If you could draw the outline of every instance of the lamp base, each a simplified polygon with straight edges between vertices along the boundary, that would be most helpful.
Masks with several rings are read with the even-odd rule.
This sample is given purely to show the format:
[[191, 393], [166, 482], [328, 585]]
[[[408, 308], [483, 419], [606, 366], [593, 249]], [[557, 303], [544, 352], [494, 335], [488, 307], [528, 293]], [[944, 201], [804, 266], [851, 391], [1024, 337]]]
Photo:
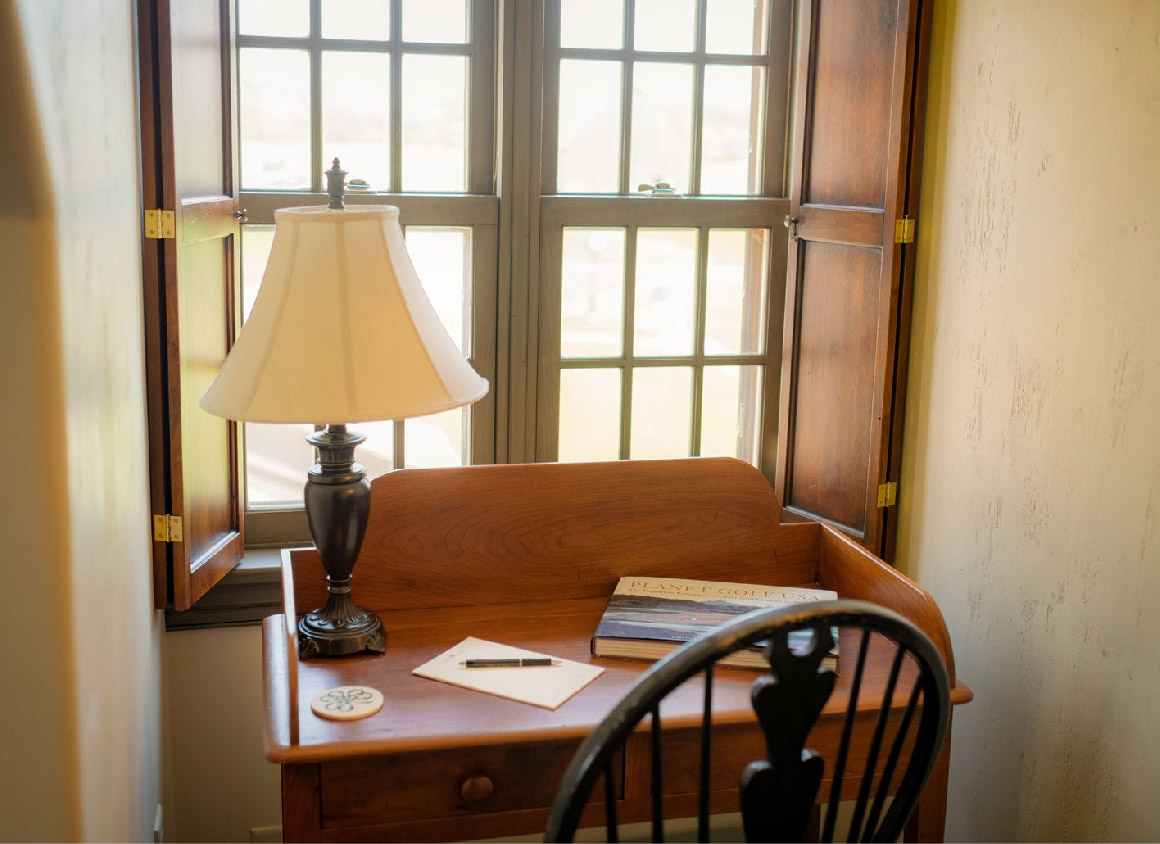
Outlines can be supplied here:
[[351, 597], [351, 574], [365, 534], [370, 505], [371, 488], [364, 467], [353, 460], [355, 447], [365, 439], [365, 435], [349, 432], [342, 424], [328, 424], [325, 431], [312, 434], [306, 440], [318, 450], [318, 463], [309, 470], [304, 492], [306, 515], [328, 583], [328, 594], [325, 606], [310, 613], [299, 623], [299, 658], [345, 656], [367, 651], [380, 654], [385, 652], [386, 634], [378, 616], [354, 603]]
[[325, 606], [306, 615], [299, 623], [299, 659], [307, 659], [317, 656], [344, 656], [367, 652], [380, 654], [386, 651], [386, 632], [379, 617], [374, 613], [354, 604], [348, 588], [345, 592], [331, 591]]

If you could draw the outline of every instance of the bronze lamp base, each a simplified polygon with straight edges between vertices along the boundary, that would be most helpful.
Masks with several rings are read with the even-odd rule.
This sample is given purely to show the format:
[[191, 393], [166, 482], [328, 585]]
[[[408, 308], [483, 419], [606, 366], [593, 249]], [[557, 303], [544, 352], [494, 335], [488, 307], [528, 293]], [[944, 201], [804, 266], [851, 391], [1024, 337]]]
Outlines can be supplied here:
[[327, 604], [305, 616], [299, 624], [299, 656], [304, 659], [316, 656], [345, 656], [365, 652], [385, 653], [386, 633], [378, 616], [354, 603], [351, 594], [351, 575], [366, 531], [371, 491], [364, 467], [353, 461], [355, 447], [365, 440], [365, 435], [348, 432], [344, 424], [328, 424], [325, 431], [312, 434], [307, 440], [318, 449], [319, 462], [310, 469], [305, 489], [305, 506], [311, 532], [328, 580]]

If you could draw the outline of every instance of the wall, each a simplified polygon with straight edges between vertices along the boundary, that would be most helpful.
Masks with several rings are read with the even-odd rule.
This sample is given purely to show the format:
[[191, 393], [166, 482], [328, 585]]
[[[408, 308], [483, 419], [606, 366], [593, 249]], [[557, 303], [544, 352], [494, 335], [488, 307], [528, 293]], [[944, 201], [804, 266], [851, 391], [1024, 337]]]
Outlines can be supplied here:
[[3, 178], [18, 189], [0, 201], [4, 270], [0, 355], [6, 361], [2, 399], [8, 491], [3, 510], [5, 613], [3, 660], [6, 692], [0, 711], [4, 765], [0, 766], [0, 838], [12, 840], [151, 840], [161, 786], [160, 616], [151, 609], [151, 589], [140, 251], [140, 213], [133, 8], [131, 0], [0, 0], [0, 90], [4, 91], [3, 167], [22, 175]]
[[197, 630], [173, 631], [165, 635], [167, 736], [173, 787], [171, 822], [172, 840], [189, 842], [265, 840], [259, 837], [281, 826], [280, 767], [266, 760], [263, 745], [262, 649], [260, 625]]
[[900, 564], [935, 594], [949, 622], [961, 676], [977, 697], [956, 715], [947, 840], [1159, 840], [1160, 834], [1160, 392], [1160, 4], [1153, 0], [940, 0], [935, 15], [918, 248], [911, 368], [900, 494]]

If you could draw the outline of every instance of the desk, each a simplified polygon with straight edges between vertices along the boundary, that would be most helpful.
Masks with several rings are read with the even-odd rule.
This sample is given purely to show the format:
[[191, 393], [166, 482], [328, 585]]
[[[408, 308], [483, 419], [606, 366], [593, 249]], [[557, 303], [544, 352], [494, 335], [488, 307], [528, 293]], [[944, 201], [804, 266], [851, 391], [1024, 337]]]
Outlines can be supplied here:
[[[386, 655], [298, 661], [295, 648], [295, 610], [322, 604], [323, 574], [312, 550], [285, 554], [286, 614], [265, 620], [266, 755], [282, 767], [284, 841], [458, 840], [540, 832], [571, 753], [648, 663], [589, 657], [589, 640], [618, 577], [631, 574], [817, 586], [889, 606], [919, 623], [942, 651], [952, 677], [952, 702], [966, 703], [971, 692], [955, 680], [950, 642], [941, 615], [927, 593], [841, 535], [817, 523], [780, 524], [777, 501], [764, 477], [740, 461], [709, 459], [564, 465], [488, 466], [395, 472], [374, 481], [371, 523], [355, 575], [356, 600], [381, 614], [389, 636]], [[603, 665], [606, 673], [557, 710], [551, 711], [411, 676], [410, 670], [469, 635]], [[763, 751], [748, 699], [754, 671], [723, 670], [715, 688], [714, 812], [735, 812], [739, 771]], [[384, 709], [362, 722], [328, 722], [311, 714], [308, 701], [321, 690], [350, 683], [373, 686], [385, 693]], [[671, 698], [664, 709], [666, 759], [694, 758], [700, 695], [695, 684]], [[618, 814], [625, 823], [648, 817], [647, 742], [643, 733], [626, 746]], [[950, 746], [946, 746], [911, 827], [913, 837], [942, 840]], [[696, 769], [677, 766], [664, 780], [666, 815], [693, 816]], [[837, 725], [824, 712], [809, 745], [822, 749], [836, 738]], [[846, 694], [840, 671], [834, 704]]]

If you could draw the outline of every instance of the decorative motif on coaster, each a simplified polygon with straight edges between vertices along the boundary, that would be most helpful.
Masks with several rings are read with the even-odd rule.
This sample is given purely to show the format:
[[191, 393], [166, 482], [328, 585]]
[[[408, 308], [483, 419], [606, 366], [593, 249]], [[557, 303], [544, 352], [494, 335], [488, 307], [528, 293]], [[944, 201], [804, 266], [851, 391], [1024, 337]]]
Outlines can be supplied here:
[[383, 695], [375, 689], [364, 686], [339, 686], [319, 694], [311, 701], [311, 709], [317, 716], [332, 720], [355, 720], [371, 716], [380, 710], [384, 702]]

